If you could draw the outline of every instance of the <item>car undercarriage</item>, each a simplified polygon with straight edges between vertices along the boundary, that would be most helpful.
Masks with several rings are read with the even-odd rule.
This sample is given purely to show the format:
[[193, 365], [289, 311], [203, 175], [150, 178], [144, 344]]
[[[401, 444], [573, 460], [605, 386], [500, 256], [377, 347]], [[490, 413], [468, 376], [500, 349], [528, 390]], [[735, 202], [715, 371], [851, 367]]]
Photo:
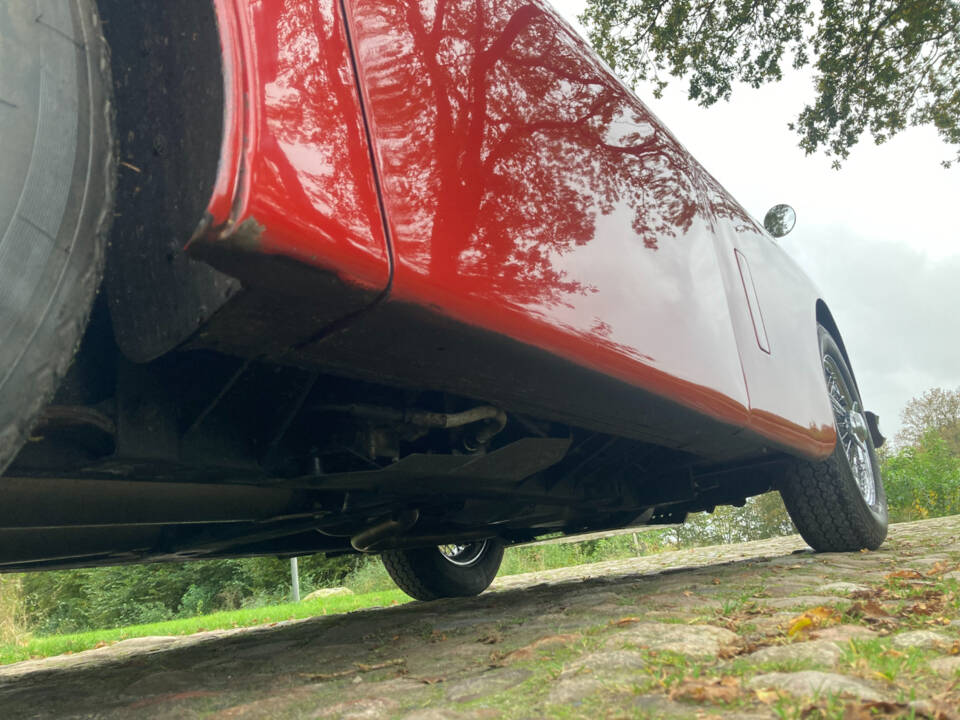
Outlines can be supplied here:
[[501, 537], [507, 543], [528, 542], [542, 535], [681, 521], [690, 512], [735, 502], [771, 489], [779, 459], [773, 453], [735, 462], [711, 462], [685, 451], [536, 418], [448, 393], [389, 387], [278, 363], [243, 359], [204, 350], [182, 351], [141, 366], [125, 360], [115, 347], [103, 303], [99, 304], [75, 363], [55, 399], [4, 476], [5, 502], [0, 510], [0, 562], [6, 571], [245, 555], [365, 552]]

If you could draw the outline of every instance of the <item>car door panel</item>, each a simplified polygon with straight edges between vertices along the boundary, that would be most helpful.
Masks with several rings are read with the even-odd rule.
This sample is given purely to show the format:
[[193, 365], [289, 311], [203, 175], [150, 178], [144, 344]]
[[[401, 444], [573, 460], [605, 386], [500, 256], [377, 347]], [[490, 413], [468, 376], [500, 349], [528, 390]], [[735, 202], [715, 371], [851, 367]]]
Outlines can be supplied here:
[[471, 325], [499, 332], [655, 392], [739, 426], [747, 425], [747, 398], [709, 213], [703, 202], [703, 171], [645, 106], [622, 86], [547, 5], [516, 0], [425, 4], [403, 1], [347, 0], [346, 5], [396, 262], [390, 300], [429, 306]]

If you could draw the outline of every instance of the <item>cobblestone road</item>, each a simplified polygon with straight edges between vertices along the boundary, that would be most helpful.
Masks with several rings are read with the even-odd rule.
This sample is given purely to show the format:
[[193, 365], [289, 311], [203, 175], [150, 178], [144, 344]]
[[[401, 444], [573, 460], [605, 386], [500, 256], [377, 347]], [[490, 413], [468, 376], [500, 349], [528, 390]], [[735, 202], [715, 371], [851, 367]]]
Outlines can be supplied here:
[[130, 639], [106, 648], [0, 668], [0, 717], [197, 718], [398, 718], [426, 720], [449, 718], [623, 717], [852, 718], [883, 717], [958, 718], [960, 689], [960, 516], [892, 526], [889, 541], [877, 552], [815, 555], [796, 537], [684, 551], [500, 579], [491, 591], [475, 599], [417, 603], [250, 629], [205, 633], [189, 637]]

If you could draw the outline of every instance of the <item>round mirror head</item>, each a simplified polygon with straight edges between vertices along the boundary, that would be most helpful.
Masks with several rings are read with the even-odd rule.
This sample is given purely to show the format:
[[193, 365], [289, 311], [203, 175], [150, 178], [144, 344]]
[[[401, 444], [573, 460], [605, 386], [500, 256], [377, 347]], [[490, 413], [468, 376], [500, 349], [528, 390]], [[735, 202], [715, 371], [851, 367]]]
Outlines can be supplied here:
[[766, 229], [773, 237], [778, 238], [782, 237], [789, 233], [794, 228], [796, 221], [796, 214], [793, 208], [786, 204], [777, 204], [770, 209], [766, 214], [764, 220], [764, 225]]

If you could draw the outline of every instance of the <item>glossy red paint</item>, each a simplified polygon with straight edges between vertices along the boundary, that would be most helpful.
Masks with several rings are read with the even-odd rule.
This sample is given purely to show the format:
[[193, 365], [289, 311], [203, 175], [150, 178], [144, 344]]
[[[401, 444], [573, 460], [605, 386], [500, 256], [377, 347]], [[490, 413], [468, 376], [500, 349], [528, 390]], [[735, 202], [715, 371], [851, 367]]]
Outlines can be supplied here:
[[[215, 0], [221, 37], [226, 90], [225, 126], [218, 177], [208, 211], [213, 221], [202, 242], [228, 242], [232, 237], [242, 242], [244, 250], [281, 255], [337, 274], [344, 282], [367, 289], [382, 290], [389, 284], [390, 261], [344, 28], [337, 0], [246, 2], [242, 0]], [[233, 235], [239, 227], [254, 229], [241, 237]]]
[[[834, 428], [816, 348], [815, 291], [805, 277], [639, 100], [626, 90], [547, 4], [518, 0], [344, 0], [345, 19], [338, 1], [215, 0], [224, 48], [228, 104], [220, 172], [210, 207], [213, 229], [202, 240], [227, 242], [241, 225], [255, 221], [258, 234], [250, 250], [278, 254], [337, 273], [348, 284], [390, 292], [387, 302], [414, 303], [475, 327], [490, 330], [653, 392], [811, 457], [824, 457], [834, 447]], [[759, 347], [734, 250], [748, 258], [769, 353]], [[380, 214], [374, 170], [378, 173], [387, 229]], [[363, 120], [369, 127], [374, 155], [371, 161]]]
[[[749, 312], [743, 302], [731, 307], [728, 274], [736, 265], [729, 229], [754, 226], [748, 214], [722, 190], [640, 101], [622, 87], [548, 5], [522, 0], [455, 0], [430, 4], [397, 0], [347, 0], [346, 4], [396, 258], [391, 298], [436, 308], [462, 322], [499, 332], [664, 396], [734, 425], [753, 428], [776, 442], [817, 457], [832, 447], [832, 416], [814, 403], [795, 403], [784, 383], [773, 419], [763, 403], [751, 412], [751, 375], [741, 363], [741, 344], [731, 312]], [[815, 345], [816, 329], [802, 338]], [[815, 296], [804, 307], [813, 317]], [[789, 360], [776, 367], [789, 371]]]

